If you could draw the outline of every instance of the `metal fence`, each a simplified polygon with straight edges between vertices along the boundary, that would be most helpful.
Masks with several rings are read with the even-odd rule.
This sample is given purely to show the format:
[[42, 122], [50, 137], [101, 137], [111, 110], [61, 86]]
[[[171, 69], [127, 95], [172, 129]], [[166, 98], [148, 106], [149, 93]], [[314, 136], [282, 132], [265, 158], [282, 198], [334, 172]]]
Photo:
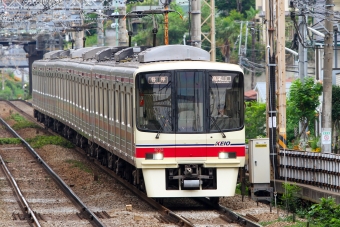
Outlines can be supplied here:
[[329, 191], [336, 192], [340, 192], [340, 154], [323, 153], [307, 152], [302, 151], [280, 150], [279, 157], [280, 168], [279, 169], [280, 179], [294, 182], [316, 186]]

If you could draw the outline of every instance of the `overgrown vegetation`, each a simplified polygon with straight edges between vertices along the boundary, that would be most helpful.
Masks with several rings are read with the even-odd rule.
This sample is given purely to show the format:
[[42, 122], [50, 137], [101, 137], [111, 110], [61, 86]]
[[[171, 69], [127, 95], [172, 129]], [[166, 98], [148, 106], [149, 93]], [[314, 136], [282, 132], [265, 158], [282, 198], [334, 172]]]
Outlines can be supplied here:
[[74, 168], [79, 168], [79, 169], [88, 173], [92, 173], [92, 169], [88, 166], [81, 162], [80, 161], [74, 160], [68, 159], [70, 160], [66, 160], [66, 163], [72, 164], [70, 165]]
[[11, 114], [9, 118], [12, 119], [16, 122], [12, 127], [15, 130], [17, 130], [25, 128], [39, 128], [41, 127], [34, 123], [29, 121], [25, 118], [19, 114], [17, 113], [13, 113], [15, 114]]
[[266, 112], [265, 114], [266, 108], [266, 104], [264, 103], [252, 102], [247, 102], [246, 104], [245, 117], [245, 129], [246, 139], [253, 139], [259, 137], [265, 137], [266, 135]]
[[300, 195], [299, 193], [301, 189], [295, 184], [285, 183], [283, 183], [284, 192], [281, 198], [284, 207], [287, 211], [293, 213], [294, 215], [297, 211], [298, 207], [298, 202], [300, 199]]
[[21, 140], [18, 138], [0, 138], [0, 143], [1, 145], [6, 144], [21, 144]]
[[[8, 100], [13, 99], [25, 99], [25, 94], [22, 83], [21, 79], [15, 77], [14, 73], [10, 71], [6, 71], [4, 74], [5, 78], [4, 90], [0, 89], [0, 99]], [[2, 81], [0, 81], [0, 88], [4, 87], [3, 86]]]
[[287, 126], [287, 137], [288, 141], [294, 136], [295, 138], [294, 128], [298, 127], [299, 121], [302, 124], [301, 131], [296, 137], [296, 139], [300, 139], [301, 135], [305, 134], [307, 127], [311, 130], [311, 134], [314, 135], [314, 125], [315, 119], [317, 115], [316, 108], [319, 106], [320, 102], [319, 98], [322, 93], [322, 84], [318, 82], [316, 84], [313, 77], [306, 77], [303, 82], [299, 79], [292, 82], [290, 89], [289, 96], [287, 102], [287, 119], [289, 119], [287, 123], [291, 124], [289, 128]]
[[336, 227], [340, 226], [340, 205], [335, 204], [335, 199], [331, 197], [327, 197], [329, 198], [321, 198], [319, 204], [316, 204], [312, 205], [308, 213], [308, 220], [315, 225], [319, 227]]
[[[321, 198], [319, 204], [307, 205], [311, 203], [303, 201], [300, 197], [300, 189], [297, 185], [288, 183], [283, 183], [284, 193], [280, 198], [281, 203], [281, 207], [288, 212], [292, 213], [294, 215], [289, 215], [284, 218], [279, 218], [278, 220], [266, 222], [261, 222], [260, 225], [266, 226], [272, 224], [276, 222], [284, 221], [291, 222], [297, 222], [293, 225], [288, 225], [294, 227], [303, 227], [307, 226], [312, 227], [336, 227], [340, 226], [340, 205], [336, 204], [335, 199], [331, 197], [325, 198]], [[300, 221], [295, 219], [295, 215], [306, 220], [307, 221]]]
[[40, 148], [46, 145], [56, 145], [61, 146], [67, 148], [73, 148], [74, 146], [73, 144], [64, 138], [59, 136], [42, 136], [40, 135], [33, 138], [30, 138], [26, 140], [33, 148]]

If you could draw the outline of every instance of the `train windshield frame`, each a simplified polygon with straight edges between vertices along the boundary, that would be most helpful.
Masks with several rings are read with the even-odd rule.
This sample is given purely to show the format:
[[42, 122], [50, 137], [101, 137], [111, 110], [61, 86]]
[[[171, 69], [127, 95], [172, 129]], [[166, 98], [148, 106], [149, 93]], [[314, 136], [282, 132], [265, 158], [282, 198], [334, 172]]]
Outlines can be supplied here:
[[143, 131], [170, 133], [209, 133], [242, 130], [244, 122], [244, 93], [243, 74], [239, 72], [222, 71], [212, 70], [174, 70], [172, 71], [142, 72], [136, 75], [136, 125], [138, 130]]

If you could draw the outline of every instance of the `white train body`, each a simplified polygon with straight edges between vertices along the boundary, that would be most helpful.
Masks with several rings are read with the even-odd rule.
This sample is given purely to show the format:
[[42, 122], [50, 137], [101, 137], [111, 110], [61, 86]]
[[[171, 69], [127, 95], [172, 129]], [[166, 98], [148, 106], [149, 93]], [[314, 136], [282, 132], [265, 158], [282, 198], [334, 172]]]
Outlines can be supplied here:
[[[208, 53], [195, 47], [175, 45], [151, 48], [139, 53], [130, 53], [134, 48], [128, 48], [132, 60], [125, 60], [127, 50], [118, 50], [114, 48], [86, 48], [68, 53], [66, 58], [55, 58], [55, 55], [62, 55], [65, 51], [52, 53], [43, 60], [34, 62], [33, 67], [33, 104], [37, 119], [75, 142], [79, 146], [85, 147], [90, 155], [99, 159], [104, 164], [147, 192], [148, 197], [211, 197], [234, 196], [239, 168], [245, 165], [244, 107], [243, 72], [237, 65], [222, 63], [210, 62]], [[108, 60], [103, 61], [100, 57], [106, 53]], [[114, 55], [115, 59], [110, 58]]]

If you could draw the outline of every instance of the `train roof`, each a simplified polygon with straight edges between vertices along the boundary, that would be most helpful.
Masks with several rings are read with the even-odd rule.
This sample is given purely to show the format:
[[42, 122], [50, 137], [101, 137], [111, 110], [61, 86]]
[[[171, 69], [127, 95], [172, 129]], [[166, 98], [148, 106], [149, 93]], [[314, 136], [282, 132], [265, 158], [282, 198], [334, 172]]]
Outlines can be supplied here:
[[98, 47], [88, 47], [75, 50], [61, 50], [49, 52], [44, 55], [44, 59], [36, 62], [45, 62], [45, 65], [49, 65], [48, 61], [57, 67], [87, 68], [88, 67], [98, 72], [103, 71], [137, 71], [152, 71], [176, 69], [202, 69], [227, 70], [241, 72], [242, 70], [238, 65], [218, 62], [210, 62], [210, 53], [198, 47], [183, 45], [165, 45], [167, 46], [147, 47], [110, 47], [106, 46]]
[[106, 62], [106, 61], [119, 63], [132, 62], [145, 63], [165, 61], [182, 61], [186, 60], [195, 61], [210, 61], [210, 54], [206, 51], [200, 48], [184, 45], [165, 45], [167, 46], [147, 47], [142, 46], [140, 47], [111, 47], [107, 46], [99, 47], [88, 47], [75, 50], [60, 50], [49, 52], [44, 55], [44, 60], [51, 60], [64, 59], [66, 58], [70, 60], [79, 62], [83, 61]]

